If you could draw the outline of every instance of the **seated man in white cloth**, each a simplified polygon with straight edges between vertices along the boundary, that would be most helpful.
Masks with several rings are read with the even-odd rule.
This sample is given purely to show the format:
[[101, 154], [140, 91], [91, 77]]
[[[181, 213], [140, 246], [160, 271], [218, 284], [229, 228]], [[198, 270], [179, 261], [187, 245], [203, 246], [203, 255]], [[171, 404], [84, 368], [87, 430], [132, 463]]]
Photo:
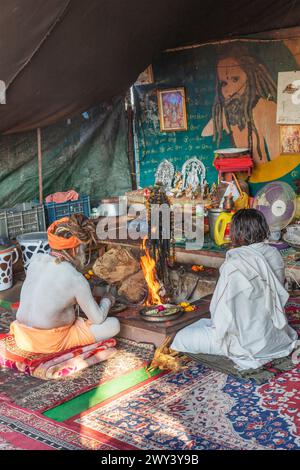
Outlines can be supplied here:
[[[107, 295], [98, 305], [94, 299], [88, 282], [83, 275], [76, 269], [84, 267], [85, 257], [84, 247], [90, 245], [95, 239], [95, 229], [94, 224], [82, 215], [74, 215], [69, 218], [63, 218], [53, 223], [48, 229], [48, 236], [49, 244], [52, 249], [51, 254], [38, 254], [34, 255], [28, 269], [26, 278], [22, 287], [21, 293], [20, 306], [17, 312], [16, 321], [11, 324], [10, 332], [15, 336], [16, 345], [24, 350], [39, 353], [55, 353], [75, 347], [90, 344], [113, 337], [119, 333], [120, 328], [118, 319], [113, 317], [106, 318], [109, 310], [114, 302], [113, 296]], [[75, 307], [77, 303], [89, 319], [76, 318]]]
[[231, 225], [231, 235], [232, 243], [239, 248], [232, 249], [227, 252], [226, 259], [220, 270], [220, 276], [210, 304], [211, 319], [202, 319], [178, 332], [173, 341], [171, 348], [178, 351], [193, 353], [203, 353], [227, 356], [241, 369], [257, 368], [275, 358], [285, 357], [290, 354], [296, 345], [297, 339], [297, 334], [288, 324], [284, 311], [284, 307], [288, 298], [288, 294], [284, 287], [284, 264], [281, 256], [277, 250], [265, 243], [269, 233], [269, 229], [263, 214], [253, 209], [243, 210], [237, 212], [233, 217]]

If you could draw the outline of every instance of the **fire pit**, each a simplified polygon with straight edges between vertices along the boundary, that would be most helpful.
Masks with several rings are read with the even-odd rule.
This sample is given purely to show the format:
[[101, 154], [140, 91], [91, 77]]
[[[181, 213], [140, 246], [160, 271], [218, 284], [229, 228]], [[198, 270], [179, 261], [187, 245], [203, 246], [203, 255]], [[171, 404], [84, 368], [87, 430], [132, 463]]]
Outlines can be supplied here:
[[171, 205], [163, 189], [158, 184], [146, 195], [147, 219], [149, 221], [148, 232], [148, 237], [144, 238], [141, 248], [143, 254], [140, 258], [140, 263], [143, 273], [147, 289], [147, 297], [143, 307], [139, 312], [143, 320], [154, 322], [169, 322], [178, 318], [185, 312], [195, 311], [195, 307], [190, 305], [189, 301], [196, 293], [200, 278], [195, 274], [204, 271], [204, 266], [192, 266], [192, 279], [188, 279], [186, 290], [180, 274], [183, 272], [183, 277], [186, 277], [186, 270], [181, 267], [180, 270], [176, 270], [175, 246], [174, 233], [174, 213], [168, 211], [169, 219], [168, 224], [170, 228], [169, 238], [164, 237], [163, 217], [157, 218], [154, 226], [152, 223], [152, 208], [156, 206]]
[[[202, 318], [209, 317], [210, 296], [214, 289], [218, 275], [218, 270], [214, 268], [195, 269], [194, 265], [174, 263], [172, 267], [168, 266], [168, 275], [170, 292], [169, 299], [165, 294], [163, 283], [155, 272], [146, 277], [153, 279], [158, 296], [156, 300], [149, 298], [149, 283], [146, 290], [142, 292], [139, 301], [135, 302], [120, 294], [118, 285], [114, 285], [117, 299], [116, 305], [110, 310], [110, 315], [117, 316], [121, 325], [120, 336], [131, 340], [152, 343], [158, 348], [166, 337], [174, 335], [177, 331]], [[99, 277], [103, 278], [107, 275], [106, 283], [113, 285], [118, 283], [112, 281], [121, 270], [120, 266], [114, 258], [107, 269], [102, 269]], [[107, 284], [93, 289], [95, 293], [100, 297], [106, 292]], [[140, 254], [140, 249], [136, 247], [135, 259], [141, 260], [141, 255], [146, 256], [145, 251]], [[138, 291], [138, 285], [136, 281], [130, 280], [132, 292]], [[124, 272], [130, 272], [126, 265]], [[134, 274], [128, 277], [130, 279], [138, 274]], [[189, 310], [194, 306], [198, 308], [194, 310]], [[141, 269], [141, 275], [145, 278], [144, 273]], [[166, 310], [159, 311], [162, 307]]]
[[166, 321], [176, 319], [184, 312], [192, 312], [196, 307], [191, 304], [203, 297], [209, 295], [213, 292], [217, 278], [217, 270], [200, 266], [185, 266], [174, 264], [165, 268], [167, 285], [160, 280], [156, 268], [157, 264], [150, 254], [151, 253], [144, 240], [142, 248], [145, 254], [141, 258], [141, 264], [147, 287], [147, 297], [142, 309], [140, 309], [140, 315], [147, 321]]

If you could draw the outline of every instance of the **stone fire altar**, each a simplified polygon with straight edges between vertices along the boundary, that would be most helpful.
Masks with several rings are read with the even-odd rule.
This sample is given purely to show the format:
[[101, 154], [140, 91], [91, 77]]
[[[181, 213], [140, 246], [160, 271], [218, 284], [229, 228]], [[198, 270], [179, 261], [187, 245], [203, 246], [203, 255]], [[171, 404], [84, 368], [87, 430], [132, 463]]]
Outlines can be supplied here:
[[168, 336], [172, 336], [176, 334], [176, 332], [188, 325], [195, 322], [201, 318], [210, 318], [209, 309], [211, 295], [197, 301], [197, 310], [190, 312], [184, 312], [181, 316], [176, 319], [163, 322], [150, 322], [143, 319], [139, 313], [140, 307], [130, 307], [116, 315], [120, 321], [121, 329], [119, 336], [133, 340], [137, 342], [148, 342], [153, 344], [158, 348]]
[[[195, 266], [188, 264], [175, 263], [168, 270], [169, 288], [172, 293], [171, 302], [177, 305], [185, 301], [195, 305], [198, 310], [181, 313], [176, 319], [160, 322], [146, 321], [139, 312], [144, 308], [144, 304], [147, 294], [147, 288], [142, 270], [139, 261], [142, 254], [141, 249], [132, 250], [120, 246], [111, 248], [101, 259], [102, 263], [98, 260], [94, 266], [94, 270], [112, 289], [117, 298], [117, 303], [123, 303], [124, 310], [119, 312], [115, 311], [110, 314], [118, 317], [121, 324], [120, 336], [126, 338], [142, 342], [150, 342], [159, 346], [166, 337], [174, 334], [179, 330], [203, 317], [208, 317], [210, 298], [214, 290], [218, 277], [218, 269], [206, 267], [199, 271], [194, 270]], [[105, 286], [97, 288], [99, 297], [106, 290]]]

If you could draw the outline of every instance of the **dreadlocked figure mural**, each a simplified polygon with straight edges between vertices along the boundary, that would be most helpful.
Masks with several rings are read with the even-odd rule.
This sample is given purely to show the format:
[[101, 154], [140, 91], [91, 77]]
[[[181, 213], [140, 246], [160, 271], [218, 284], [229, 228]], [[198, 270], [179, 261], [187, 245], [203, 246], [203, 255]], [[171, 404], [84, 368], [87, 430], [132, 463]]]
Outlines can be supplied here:
[[201, 137], [212, 136], [218, 147], [221, 145], [223, 131], [230, 135], [233, 147], [247, 147], [251, 149], [255, 162], [264, 163], [275, 158], [279, 155], [279, 141], [273, 137], [278, 133], [276, 126], [276, 97], [277, 91], [276, 86], [266, 67], [254, 57], [249, 55], [248, 51], [243, 48], [233, 48], [218, 58], [216, 70], [216, 90], [211, 119], [202, 131]]

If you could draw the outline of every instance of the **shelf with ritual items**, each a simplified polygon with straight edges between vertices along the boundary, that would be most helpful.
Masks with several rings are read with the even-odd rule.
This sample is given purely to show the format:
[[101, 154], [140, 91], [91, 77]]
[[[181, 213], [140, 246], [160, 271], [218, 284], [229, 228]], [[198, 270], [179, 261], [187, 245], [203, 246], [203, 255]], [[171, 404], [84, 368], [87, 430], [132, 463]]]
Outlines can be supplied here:
[[[152, 238], [152, 230], [156, 228], [152, 224], [149, 209], [151, 205], [162, 207], [166, 205], [172, 208], [174, 222], [173, 233], [169, 234], [174, 257], [182, 263], [188, 264], [192, 263], [209, 267], [219, 268], [225, 257], [227, 250], [231, 248], [230, 228], [233, 215], [238, 210], [253, 207], [263, 212], [267, 218], [274, 213], [273, 206], [277, 211], [277, 200], [285, 194], [279, 183], [266, 185], [259, 194], [254, 197], [250, 197], [247, 175], [243, 171], [247, 168], [251, 170], [253, 163], [249, 150], [245, 148], [234, 148], [215, 150], [214, 166], [224, 163], [220, 176], [225, 177], [216, 183], [209, 185], [206, 179], [206, 169], [202, 161], [195, 156], [186, 161], [180, 170], [175, 168], [170, 161], [164, 160], [157, 166], [154, 185], [147, 188], [140, 189], [126, 193], [129, 218], [124, 221], [118, 220], [118, 225], [127, 230], [120, 231], [112, 237], [108, 236], [106, 240], [107, 245], [120, 243], [124, 246], [139, 248], [144, 237]], [[273, 216], [268, 221], [272, 236], [269, 242], [274, 244], [274, 235], [279, 235], [276, 246], [291, 270], [299, 270], [299, 250], [292, 253], [291, 237], [286, 240], [293, 227], [286, 227], [287, 233], [273, 230], [272, 223], [276, 225]], [[182, 216], [189, 215], [192, 230], [188, 231], [182, 220], [177, 218], [175, 208], [183, 209]], [[295, 198], [288, 197], [286, 206], [291, 217], [295, 206]], [[197, 235], [201, 232], [201, 236], [197, 243], [191, 244], [191, 232]], [[131, 208], [139, 210], [138, 216], [132, 216]], [[281, 228], [285, 228], [291, 221], [284, 222]], [[163, 212], [160, 217], [165, 219], [169, 217]], [[300, 224], [296, 227], [300, 234]], [[197, 225], [200, 219], [203, 223]], [[283, 241], [279, 240], [282, 235]]]
[[[155, 173], [155, 181], [153, 186], [128, 192], [126, 194], [129, 218], [127, 220], [127, 232], [123, 230], [108, 229], [105, 243], [112, 244], [121, 243], [128, 246], [139, 246], [142, 239], [146, 236], [151, 240], [153, 227], [149, 211], [149, 207], [168, 205], [172, 212], [170, 216], [174, 221], [174, 233], [169, 235], [172, 239], [171, 244], [180, 260], [187, 263], [191, 261], [192, 256], [196, 257], [194, 263], [201, 265], [205, 264], [218, 268], [223, 261], [226, 251], [226, 247], [216, 245], [213, 239], [209, 239], [209, 210], [220, 205], [221, 196], [216, 184], [208, 185], [206, 178], [206, 169], [202, 161], [196, 157], [192, 157], [185, 162], [181, 170], [175, 171], [174, 165], [167, 160], [163, 160], [159, 165]], [[118, 218], [118, 227], [124, 229], [125, 220]], [[132, 215], [136, 210], [137, 216], [132, 219]], [[225, 194], [225, 199], [231, 196]], [[216, 255], [211, 257], [212, 252]], [[225, 186], [223, 193], [227, 190]], [[197, 242], [192, 244], [192, 240]], [[162, 217], [166, 218], [164, 213]]]

